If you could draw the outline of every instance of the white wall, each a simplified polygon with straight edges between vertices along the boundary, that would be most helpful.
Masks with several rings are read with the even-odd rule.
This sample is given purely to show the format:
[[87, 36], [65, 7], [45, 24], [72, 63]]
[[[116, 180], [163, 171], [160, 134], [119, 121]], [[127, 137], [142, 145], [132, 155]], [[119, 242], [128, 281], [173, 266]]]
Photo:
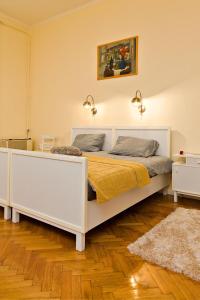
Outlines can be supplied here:
[[8, 27], [4, 25], [0, 25], [0, 138], [24, 137], [26, 133], [27, 119], [27, 103], [29, 79], [28, 76], [28, 70], [30, 59], [30, 39], [27, 34], [20, 31], [20, 27], [8, 22], [4, 19], [5, 23], [9, 25]]
[[[200, 67], [200, 20], [199, 16], [200, 4], [199, 0], [123, 0], [101, 0], [95, 4], [71, 14], [65, 15], [34, 27], [32, 32], [33, 36], [32, 45], [32, 70], [31, 74], [32, 84], [31, 120], [32, 124], [32, 134], [38, 143], [40, 135], [46, 133], [54, 135], [58, 138], [58, 144], [69, 143], [70, 129], [73, 125], [106, 125], [168, 125], [172, 127], [173, 133], [172, 142], [173, 152], [183, 149], [187, 151], [200, 152], [199, 114], [200, 108], [200, 91], [199, 87], [200, 77], [199, 71]], [[96, 81], [96, 45], [136, 35], [139, 35], [139, 75], [135, 76], [101, 81]], [[136, 111], [131, 106], [130, 101], [138, 87], [143, 92], [147, 108], [142, 121]], [[97, 103], [98, 113], [94, 120], [89, 113], [83, 110], [82, 101], [89, 92], [94, 95]]]

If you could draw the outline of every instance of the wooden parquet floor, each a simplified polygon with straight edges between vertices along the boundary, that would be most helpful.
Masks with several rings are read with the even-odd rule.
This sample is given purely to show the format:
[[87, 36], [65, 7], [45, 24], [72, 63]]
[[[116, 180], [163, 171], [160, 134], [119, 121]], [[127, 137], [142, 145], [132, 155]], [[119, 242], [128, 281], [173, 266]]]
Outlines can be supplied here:
[[191, 280], [182, 275], [171, 272], [157, 266], [147, 263], [140, 258], [130, 254], [127, 249], [127, 245], [135, 240], [158, 223], [178, 206], [200, 209], [200, 201], [181, 198], [178, 204], [174, 204], [171, 196], [154, 195], [109, 221], [88, 233], [86, 237], [86, 251], [82, 253], [75, 252], [75, 237], [68, 233], [25, 217], [21, 217], [21, 223], [15, 224], [3, 220], [3, 210], [0, 211], [0, 299], [6, 300], [11, 299], [24, 299], [41, 300], [50, 299], [54, 300], [63, 299], [70, 300], [74, 299], [117, 300], [141, 299], [146, 300], [200, 300], [200, 283]]

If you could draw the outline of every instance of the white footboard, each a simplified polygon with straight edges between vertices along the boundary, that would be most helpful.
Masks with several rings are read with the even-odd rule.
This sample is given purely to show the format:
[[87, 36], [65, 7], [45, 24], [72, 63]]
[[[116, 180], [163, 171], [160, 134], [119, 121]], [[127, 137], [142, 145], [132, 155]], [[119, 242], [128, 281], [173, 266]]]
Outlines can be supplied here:
[[86, 158], [51, 154], [28, 151], [12, 150], [11, 155], [11, 175], [10, 198], [10, 202], [13, 209], [13, 222], [19, 222], [19, 213], [24, 214], [70, 232], [76, 234], [77, 240], [76, 248], [79, 250], [84, 250], [84, 235], [86, 231], [87, 191], [87, 162]]
[[11, 215], [11, 210], [9, 206], [9, 168], [10, 156], [10, 152], [8, 149], [0, 148], [0, 206], [4, 207], [4, 218], [6, 219], [10, 219]]

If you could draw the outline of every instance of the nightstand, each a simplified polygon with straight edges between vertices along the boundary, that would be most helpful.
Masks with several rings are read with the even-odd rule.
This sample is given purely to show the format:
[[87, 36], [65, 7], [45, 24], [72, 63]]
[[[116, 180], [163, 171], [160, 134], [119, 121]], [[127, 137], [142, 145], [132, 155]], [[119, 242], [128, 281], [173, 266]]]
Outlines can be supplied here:
[[187, 154], [183, 156], [181, 155], [179, 156], [183, 159], [180, 161], [173, 163], [172, 172], [172, 188], [174, 192], [174, 202], [178, 202], [178, 194], [182, 194], [200, 197], [200, 155], [192, 154]]

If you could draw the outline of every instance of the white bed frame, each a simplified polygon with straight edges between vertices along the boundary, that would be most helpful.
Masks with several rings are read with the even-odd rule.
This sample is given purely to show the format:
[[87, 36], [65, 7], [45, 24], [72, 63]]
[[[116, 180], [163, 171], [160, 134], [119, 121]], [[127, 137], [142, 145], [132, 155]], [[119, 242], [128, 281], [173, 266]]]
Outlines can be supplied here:
[[[5, 164], [9, 165], [10, 175], [9, 177], [9, 195], [4, 191], [8, 191], [5, 187], [8, 183], [4, 183], [4, 189], [1, 197], [2, 199], [1, 204], [9, 198], [9, 205], [12, 207], [12, 221], [15, 223], [19, 222], [20, 213], [67, 231], [76, 235], [76, 249], [82, 252], [85, 248], [85, 235], [88, 231], [119, 213], [158, 191], [164, 190], [170, 183], [170, 174], [160, 175], [152, 178], [150, 184], [142, 188], [134, 189], [103, 204], [99, 204], [95, 201], [88, 201], [88, 192], [87, 159], [83, 157], [77, 157], [29, 151], [15, 150], [6, 151], [2, 150], [0, 153], [0, 157], [4, 166], [4, 172], [1, 176], [7, 179]], [[82, 128], [72, 128], [72, 141], [77, 134], [84, 133], [105, 133], [106, 137], [105, 139], [104, 150], [109, 150], [119, 135], [135, 136], [145, 138], [155, 138], [160, 144], [158, 154], [168, 156], [170, 156], [170, 130], [168, 127], [150, 128], [127, 127], [121, 128], [115, 127], [108, 127], [96, 128], [88, 127]]]
[[4, 208], [4, 219], [8, 220], [9, 219], [11, 218], [11, 211], [9, 198], [9, 187], [10, 161], [10, 149], [0, 148], [0, 206]]

